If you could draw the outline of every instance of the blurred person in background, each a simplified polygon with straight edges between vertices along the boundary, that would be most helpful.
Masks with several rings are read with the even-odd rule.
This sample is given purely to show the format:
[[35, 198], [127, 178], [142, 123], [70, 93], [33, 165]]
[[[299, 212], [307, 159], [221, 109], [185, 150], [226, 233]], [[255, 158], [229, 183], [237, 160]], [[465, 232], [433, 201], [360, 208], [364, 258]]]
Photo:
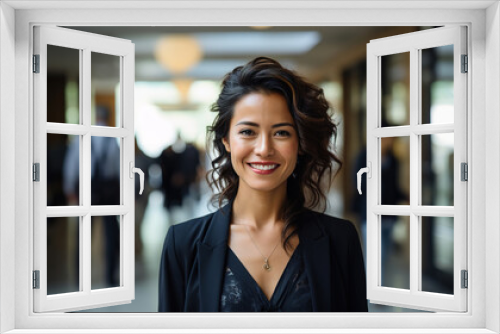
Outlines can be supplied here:
[[[170, 223], [173, 224], [171, 212], [174, 207], [182, 207], [186, 198], [189, 194], [195, 183], [198, 182], [198, 175], [200, 166], [200, 153], [196, 147], [190, 143], [186, 143], [182, 138], [180, 132], [177, 132], [177, 137], [175, 142], [164, 150], [160, 156], [160, 162], [162, 170], [162, 189], [164, 196], [164, 206], [170, 214]], [[199, 198], [199, 194], [195, 194], [194, 198]]]
[[259, 57], [227, 74], [222, 82], [222, 90], [211, 110], [218, 114], [209, 130], [216, 155], [207, 179], [216, 193], [212, 200], [219, 208], [216, 212], [170, 227], [165, 240], [161, 262], [159, 282], [159, 311], [164, 312], [362, 312], [367, 311], [366, 288], [363, 258], [358, 235], [353, 223], [310, 210], [326, 204], [325, 190], [321, 186], [322, 176], [331, 177], [335, 164], [340, 167], [341, 161], [335, 153], [330, 151], [330, 140], [337, 135], [337, 126], [331, 121], [330, 108], [321, 89], [311, 84], [270, 58]]

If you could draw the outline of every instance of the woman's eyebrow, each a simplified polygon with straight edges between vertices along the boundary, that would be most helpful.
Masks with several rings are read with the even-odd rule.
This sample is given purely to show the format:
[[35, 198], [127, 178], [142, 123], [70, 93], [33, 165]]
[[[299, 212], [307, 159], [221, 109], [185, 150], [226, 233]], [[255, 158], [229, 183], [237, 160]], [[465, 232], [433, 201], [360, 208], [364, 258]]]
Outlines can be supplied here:
[[[236, 126], [240, 125], [244, 125], [258, 127], [260, 126], [256, 123], [248, 121], [241, 121], [236, 124]], [[273, 128], [281, 127], [283, 126], [287, 126], [294, 127], [293, 124], [285, 122], [283, 123], [278, 123], [271, 126]]]
[[245, 125], [257, 127], [260, 126], [256, 123], [248, 121], [241, 121], [242, 122], [238, 122], [236, 125], [236, 126], [241, 125]]
[[290, 123], [286, 123], [286, 122], [284, 123], [279, 123], [272, 125], [272, 129], [273, 128], [279, 127], [286, 126], [294, 127], [294, 125]]

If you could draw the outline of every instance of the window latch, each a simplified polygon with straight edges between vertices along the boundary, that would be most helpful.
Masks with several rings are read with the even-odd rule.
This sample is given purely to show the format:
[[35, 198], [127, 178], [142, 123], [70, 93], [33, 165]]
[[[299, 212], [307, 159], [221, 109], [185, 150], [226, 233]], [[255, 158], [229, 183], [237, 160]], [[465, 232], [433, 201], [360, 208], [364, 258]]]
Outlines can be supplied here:
[[357, 173], [357, 186], [358, 192], [361, 196], [362, 193], [361, 188], [361, 177], [363, 173], [366, 173], [368, 178], [371, 178], [371, 162], [367, 162], [368, 166], [364, 168], [361, 168]]
[[144, 188], [144, 172], [139, 168], [135, 168], [132, 161], [129, 164], [129, 177], [132, 179], [134, 179], [134, 173], [135, 173], [139, 174], [140, 178], [140, 189], [139, 193], [141, 196]]

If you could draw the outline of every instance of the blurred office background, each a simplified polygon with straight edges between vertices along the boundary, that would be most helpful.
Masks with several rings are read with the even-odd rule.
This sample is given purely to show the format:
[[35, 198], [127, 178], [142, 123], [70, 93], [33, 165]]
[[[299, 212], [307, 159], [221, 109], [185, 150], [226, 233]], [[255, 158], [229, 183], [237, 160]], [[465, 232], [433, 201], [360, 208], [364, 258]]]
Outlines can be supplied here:
[[[206, 152], [206, 128], [216, 116], [208, 110], [217, 98], [224, 74], [258, 56], [270, 56], [321, 87], [332, 106], [339, 129], [336, 147], [344, 161], [343, 169], [332, 183], [326, 213], [352, 220], [358, 229], [363, 245], [366, 239], [366, 198], [357, 194], [355, 174], [366, 162], [366, 45], [371, 40], [425, 29], [430, 27], [69, 27], [73, 29], [131, 40], [135, 45], [135, 108], [136, 164], [147, 174], [143, 196], [136, 195], [136, 299], [130, 304], [94, 309], [89, 312], [155, 312], [157, 308], [158, 273], [163, 241], [169, 226], [214, 210], [209, 204], [211, 193], [205, 181], [205, 173], [210, 167], [210, 154]], [[48, 122], [79, 123], [78, 51], [49, 45], [48, 72]], [[51, 217], [48, 221], [48, 294], [78, 291], [78, 220]], [[453, 293], [453, 221], [437, 218], [427, 218], [422, 222], [423, 262], [423, 287], [426, 292]], [[449, 46], [422, 52], [423, 108], [429, 112], [422, 116], [429, 122], [453, 122], [453, 57]], [[69, 205], [78, 203], [78, 136], [48, 135], [48, 205]], [[453, 205], [452, 161], [453, 157], [453, 136], [437, 135], [422, 139], [422, 191], [427, 205]], [[382, 286], [409, 289], [409, 222], [407, 217], [386, 217], [382, 222]], [[404, 125], [409, 123], [409, 56], [404, 54], [382, 57], [382, 126]], [[119, 217], [95, 217], [92, 222], [92, 289], [119, 285]], [[119, 58], [95, 53], [92, 57], [92, 123], [113, 127], [119, 124]], [[387, 139], [381, 143], [383, 189], [382, 204], [409, 204], [409, 141], [403, 138]], [[119, 198], [119, 166], [114, 158], [119, 150], [119, 142], [101, 137], [92, 141], [92, 187], [99, 191], [93, 195], [93, 204], [114, 204]], [[371, 312], [412, 312], [416, 310], [370, 304]]]

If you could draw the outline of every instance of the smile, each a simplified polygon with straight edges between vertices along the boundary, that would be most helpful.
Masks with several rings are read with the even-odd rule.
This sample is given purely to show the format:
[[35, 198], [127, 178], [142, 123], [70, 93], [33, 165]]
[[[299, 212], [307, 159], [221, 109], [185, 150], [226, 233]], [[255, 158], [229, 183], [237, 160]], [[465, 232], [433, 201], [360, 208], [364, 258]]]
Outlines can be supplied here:
[[248, 164], [253, 171], [259, 174], [270, 174], [272, 173], [278, 168], [279, 164], [264, 164], [250, 163]]

